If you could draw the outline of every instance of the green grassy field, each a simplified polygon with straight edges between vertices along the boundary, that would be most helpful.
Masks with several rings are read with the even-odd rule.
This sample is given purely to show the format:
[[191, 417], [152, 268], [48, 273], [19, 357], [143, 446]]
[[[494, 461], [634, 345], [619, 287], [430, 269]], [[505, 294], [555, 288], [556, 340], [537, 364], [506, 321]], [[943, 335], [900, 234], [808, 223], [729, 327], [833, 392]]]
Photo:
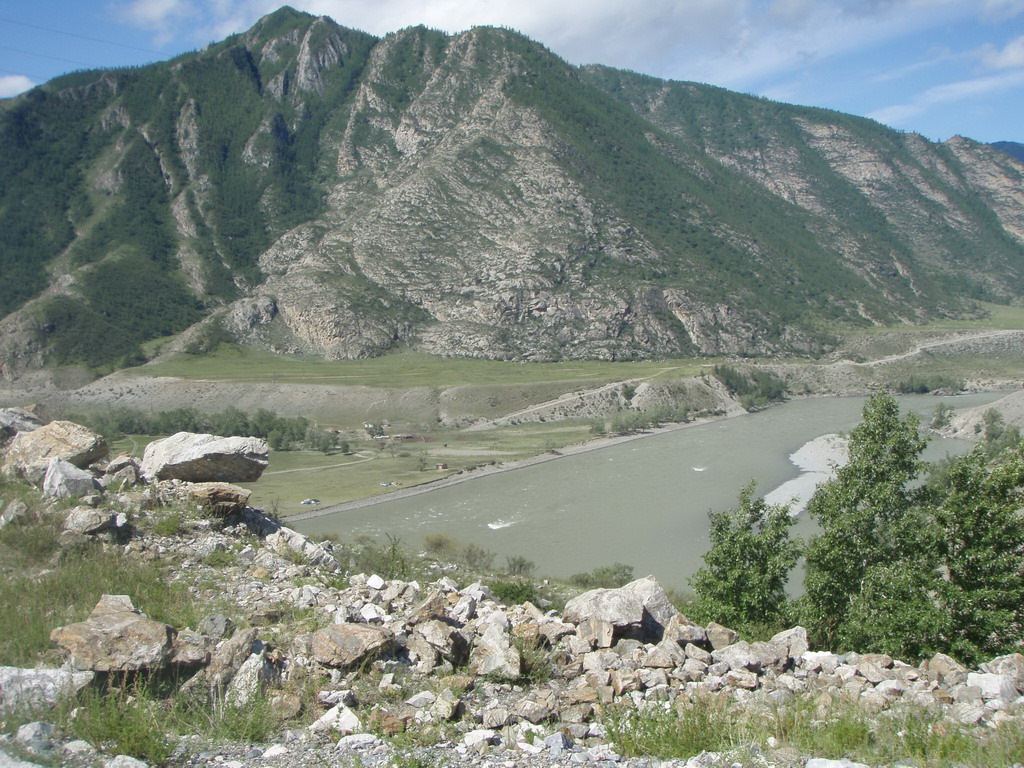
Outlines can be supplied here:
[[[245, 486], [253, 491], [251, 503], [258, 507], [275, 509], [283, 517], [310, 509], [299, 502], [307, 498], [319, 499], [322, 506], [367, 497], [429, 482], [478, 466], [517, 460], [584, 441], [591, 436], [590, 424], [561, 422], [528, 424], [476, 432], [446, 432], [422, 435], [416, 439], [397, 441], [361, 441], [352, 444], [353, 453], [326, 455], [305, 451], [272, 453], [270, 465], [259, 480]], [[447, 469], [436, 470], [437, 463], [447, 464]]]
[[550, 363], [527, 363], [440, 357], [414, 352], [400, 352], [363, 360], [327, 361], [310, 356], [285, 356], [244, 348], [222, 346], [217, 352], [202, 356], [179, 354], [166, 361], [126, 370], [126, 374], [230, 381], [343, 385], [396, 388], [506, 385], [577, 381], [595, 384], [634, 378], [644, 378], [670, 373], [674, 375], [693, 375], [714, 361], [689, 359], [631, 362], [581, 361]]

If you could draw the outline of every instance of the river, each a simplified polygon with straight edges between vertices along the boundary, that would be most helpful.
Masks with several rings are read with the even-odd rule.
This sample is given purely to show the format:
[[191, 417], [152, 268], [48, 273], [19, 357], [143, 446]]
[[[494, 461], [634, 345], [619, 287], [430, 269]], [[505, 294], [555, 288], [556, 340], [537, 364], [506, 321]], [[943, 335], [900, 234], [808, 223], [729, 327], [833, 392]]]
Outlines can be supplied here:
[[[864, 398], [817, 398], [797, 400], [752, 414], [698, 425], [489, 476], [414, 496], [297, 522], [294, 527], [306, 534], [393, 534], [412, 547], [422, 546], [424, 535], [443, 532], [461, 543], [473, 542], [496, 553], [495, 566], [503, 565], [506, 556], [521, 555], [536, 563], [536, 573], [561, 578], [617, 562], [633, 566], [637, 576], [653, 574], [664, 584], [684, 588], [688, 579], [702, 564], [701, 557], [708, 545], [708, 512], [735, 506], [740, 489], [753, 479], [760, 494], [767, 494], [802, 475], [790, 457], [817, 437], [830, 433], [847, 432], [859, 423]], [[940, 399], [958, 409], [997, 400], [999, 392], [945, 398], [926, 396], [900, 397], [901, 407], [915, 411], [926, 424]], [[925, 455], [930, 461], [966, 451], [970, 445], [959, 441], [933, 439]], [[793, 529], [798, 536], [813, 533], [813, 523], [802, 514]]]

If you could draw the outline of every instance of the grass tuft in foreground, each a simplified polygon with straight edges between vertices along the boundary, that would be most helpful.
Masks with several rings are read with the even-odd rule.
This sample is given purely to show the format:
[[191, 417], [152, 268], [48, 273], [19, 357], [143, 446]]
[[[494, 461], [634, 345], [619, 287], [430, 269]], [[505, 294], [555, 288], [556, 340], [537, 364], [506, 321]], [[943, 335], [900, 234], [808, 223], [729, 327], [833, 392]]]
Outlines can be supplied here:
[[951, 768], [955, 766], [975, 766], [979, 768], [999, 768], [1024, 762], [1024, 725], [1018, 721], [1007, 722], [996, 728], [972, 728], [945, 720], [931, 710], [910, 706], [901, 707], [876, 715], [848, 700], [825, 706], [805, 696], [783, 706], [730, 703], [725, 697], [708, 694], [667, 708], [628, 709], [614, 710], [608, 717], [609, 734], [619, 750], [629, 756], [651, 756], [666, 759], [687, 759], [702, 752], [744, 751], [759, 752], [767, 749], [792, 748], [806, 754], [833, 759], [848, 758], [871, 765], [913, 764], [919, 768]]

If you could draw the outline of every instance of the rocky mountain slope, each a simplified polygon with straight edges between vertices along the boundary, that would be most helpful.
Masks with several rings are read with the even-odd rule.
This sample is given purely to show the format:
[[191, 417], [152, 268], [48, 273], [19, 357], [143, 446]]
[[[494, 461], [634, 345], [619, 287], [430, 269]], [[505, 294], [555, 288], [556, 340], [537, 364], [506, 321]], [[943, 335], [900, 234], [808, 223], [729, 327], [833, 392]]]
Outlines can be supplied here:
[[417, 26], [379, 39], [284, 7], [242, 34], [167, 62], [136, 69], [74, 73], [5, 103], [0, 113], [0, 264], [7, 279], [0, 288], [0, 359], [9, 378], [38, 366], [72, 363], [107, 369], [144, 360], [143, 343], [193, 327], [176, 343], [197, 353], [228, 339], [285, 353], [312, 352], [334, 358], [374, 355], [400, 344], [443, 355], [515, 359], [628, 358], [681, 354], [819, 352], [828, 347], [833, 324], [910, 321], [971, 311], [969, 298], [1019, 301], [1024, 270], [1024, 166], [989, 146], [960, 138], [938, 145], [849, 115], [779, 104], [693, 83], [673, 83], [601, 67], [574, 69], [534, 42], [506, 29], [476, 28], [452, 37]]

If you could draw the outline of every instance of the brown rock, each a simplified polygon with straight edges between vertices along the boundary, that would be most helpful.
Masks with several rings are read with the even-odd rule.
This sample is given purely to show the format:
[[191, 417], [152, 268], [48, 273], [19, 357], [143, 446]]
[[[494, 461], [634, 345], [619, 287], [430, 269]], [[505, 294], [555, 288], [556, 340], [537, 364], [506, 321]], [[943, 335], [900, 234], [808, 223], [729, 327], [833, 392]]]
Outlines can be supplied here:
[[312, 643], [313, 658], [323, 665], [344, 669], [348, 669], [358, 665], [364, 660], [377, 657], [391, 648], [394, 642], [394, 635], [385, 629], [369, 625], [344, 623], [336, 624], [314, 633]]
[[176, 631], [168, 625], [151, 620], [134, 608], [129, 597], [124, 595], [103, 595], [87, 621], [56, 628], [51, 634], [51, 640], [71, 652], [71, 665], [78, 669], [102, 672], [122, 672], [165, 668], [171, 661]]
[[234, 484], [213, 482], [192, 483], [187, 489], [190, 496], [205, 510], [218, 517], [223, 517], [242, 510], [246, 507], [252, 492]]
[[715, 622], [711, 622], [706, 628], [707, 639], [714, 651], [736, 643], [739, 639], [739, 634], [733, 630], [723, 626]]

